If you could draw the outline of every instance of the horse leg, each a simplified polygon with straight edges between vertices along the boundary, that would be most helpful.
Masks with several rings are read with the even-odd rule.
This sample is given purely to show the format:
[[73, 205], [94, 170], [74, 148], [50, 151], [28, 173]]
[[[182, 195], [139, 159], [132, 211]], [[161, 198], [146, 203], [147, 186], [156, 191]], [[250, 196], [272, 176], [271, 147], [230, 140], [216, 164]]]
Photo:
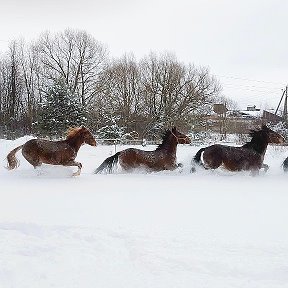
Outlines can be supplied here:
[[179, 163], [176, 165], [176, 169], [178, 169], [179, 173], [182, 173], [183, 171], [183, 167], [184, 167], [183, 163]]
[[265, 173], [269, 170], [269, 165], [263, 163], [261, 168], [263, 168]]
[[68, 162], [67, 162], [64, 164], [62, 165], [67, 166], [77, 166], [78, 168], [78, 170], [71, 175], [73, 176], [79, 176], [81, 172], [82, 166], [83, 165], [79, 162], [77, 162], [73, 160], [72, 160]]
[[22, 153], [24, 157], [34, 168], [35, 169], [40, 166], [41, 166], [42, 162], [41, 162], [39, 157], [35, 155], [32, 155], [25, 153], [25, 150], [22, 150]]
[[283, 167], [284, 172], [288, 172], [288, 156], [284, 161], [282, 165]]
[[203, 160], [203, 165], [205, 169], [216, 169], [221, 166], [223, 162], [222, 163], [222, 158], [220, 156], [211, 154], [206, 155], [204, 151]]
[[254, 177], [259, 175], [259, 169], [252, 169], [250, 173], [250, 175]]
[[181, 172], [179, 173], [181, 173], [183, 169], [182, 169], [184, 165], [181, 163], [174, 163], [176, 164], [172, 164], [171, 166], [162, 167], [164, 168], [159, 170], [159, 171], [164, 170], [168, 170], [173, 171], [177, 169]]
[[158, 171], [164, 170], [168, 170], [172, 171], [174, 170], [183, 168], [183, 164], [181, 163], [176, 164], [178, 163], [172, 163], [174, 164], [167, 165], [163, 164], [165, 165]]

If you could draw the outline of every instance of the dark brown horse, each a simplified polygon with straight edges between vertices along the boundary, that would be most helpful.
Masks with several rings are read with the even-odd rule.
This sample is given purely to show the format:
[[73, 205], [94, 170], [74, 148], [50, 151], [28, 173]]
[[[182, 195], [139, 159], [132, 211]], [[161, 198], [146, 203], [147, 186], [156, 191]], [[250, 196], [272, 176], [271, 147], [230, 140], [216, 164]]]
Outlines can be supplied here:
[[18, 150], [22, 149], [22, 153], [25, 159], [35, 168], [39, 166], [43, 163], [48, 164], [68, 166], [78, 166], [78, 171], [72, 174], [76, 176], [80, 175], [82, 164], [75, 161], [78, 151], [82, 144], [86, 143], [92, 146], [96, 146], [96, 140], [88, 129], [83, 126], [81, 127], [73, 128], [69, 128], [66, 140], [58, 141], [52, 141], [40, 139], [32, 139], [28, 141], [24, 144], [12, 150], [7, 156], [8, 166], [6, 167], [10, 170], [17, 168], [19, 166], [19, 162], [16, 158], [15, 155]]
[[195, 172], [194, 163], [204, 166], [205, 169], [215, 169], [221, 166], [230, 171], [250, 171], [254, 174], [258, 174], [261, 168], [268, 169], [268, 165], [264, 164], [263, 163], [264, 158], [268, 143], [272, 143], [279, 144], [284, 143], [284, 138], [279, 134], [273, 131], [264, 124], [261, 129], [250, 131], [251, 141], [239, 147], [228, 146], [217, 144], [200, 149], [193, 158], [191, 172]]
[[192, 142], [189, 137], [181, 133], [175, 127], [171, 130], [167, 130], [162, 138], [162, 143], [153, 151], [145, 151], [133, 148], [130, 148], [119, 152], [112, 156], [107, 158], [95, 171], [96, 174], [101, 172], [101, 171], [105, 170], [110, 174], [114, 165], [119, 161], [120, 166], [126, 171], [130, 171], [134, 169], [141, 168], [145, 169], [148, 172], [155, 172], [165, 170], [175, 170], [178, 166], [176, 162], [176, 152], [177, 144], [188, 144]]

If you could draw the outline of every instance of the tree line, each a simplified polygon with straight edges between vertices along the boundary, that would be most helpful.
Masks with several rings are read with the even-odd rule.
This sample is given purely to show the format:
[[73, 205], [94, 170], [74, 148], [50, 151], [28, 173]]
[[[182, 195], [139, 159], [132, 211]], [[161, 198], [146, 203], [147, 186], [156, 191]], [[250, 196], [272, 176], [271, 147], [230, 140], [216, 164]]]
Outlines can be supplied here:
[[1, 136], [12, 138], [27, 134], [32, 134], [48, 136], [60, 136], [68, 127], [82, 124], [86, 125], [94, 132], [105, 126], [116, 125], [127, 132], [134, 131], [138, 136], [147, 138], [152, 137], [165, 127], [177, 126], [181, 129], [187, 130], [196, 125], [201, 125], [201, 118], [211, 111], [212, 103], [219, 97], [221, 90], [220, 84], [210, 73], [208, 68], [182, 63], [172, 54], [167, 53], [161, 54], [151, 53], [137, 61], [133, 54], [127, 54], [117, 59], [109, 57], [109, 52], [106, 46], [99, 42], [86, 32], [68, 29], [60, 33], [54, 34], [45, 32], [33, 43], [26, 44], [22, 41], [14, 41], [10, 43], [8, 51], [0, 57], [0, 130]]

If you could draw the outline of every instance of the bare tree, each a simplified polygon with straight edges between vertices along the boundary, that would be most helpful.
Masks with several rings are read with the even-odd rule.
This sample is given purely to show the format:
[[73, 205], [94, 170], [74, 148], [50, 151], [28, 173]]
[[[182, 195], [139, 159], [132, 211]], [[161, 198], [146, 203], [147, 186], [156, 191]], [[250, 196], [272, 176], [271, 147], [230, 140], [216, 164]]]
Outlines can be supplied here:
[[115, 117], [119, 116], [119, 124], [125, 126], [129, 129], [134, 129], [136, 124], [135, 122], [140, 109], [141, 101], [139, 101], [140, 95], [140, 80], [139, 76], [138, 65], [133, 55], [125, 55], [121, 58], [112, 60], [110, 64], [106, 68], [105, 73], [103, 73], [101, 80], [103, 84], [103, 88], [102, 92], [98, 94], [98, 105], [101, 101], [100, 107], [105, 111]]
[[3, 129], [13, 130], [18, 129], [33, 132], [33, 124], [37, 124], [41, 110], [49, 96], [49, 92], [58, 83], [62, 83], [65, 88], [65, 95], [75, 103], [79, 103], [84, 113], [88, 118], [88, 124], [96, 129], [113, 122], [129, 131], [135, 130], [143, 137], [150, 135], [159, 135], [159, 129], [174, 125], [189, 129], [193, 125], [199, 122], [202, 116], [211, 111], [212, 104], [218, 99], [221, 88], [217, 81], [206, 68], [183, 64], [172, 54], [158, 54], [152, 53], [138, 62], [132, 53], [109, 61], [106, 47], [84, 31], [77, 31], [68, 29], [58, 34], [43, 33], [37, 42], [28, 46], [21, 42], [12, 42], [8, 52], [4, 57], [0, 57], [0, 118]]
[[23, 104], [25, 104], [26, 112], [25, 110], [26, 120], [26, 125], [29, 132], [32, 132], [32, 128], [33, 124], [37, 119], [38, 107], [42, 100], [42, 88], [39, 84], [43, 82], [40, 79], [41, 77], [40, 73], [41, 67], [39, 51], [38, 46], [33, 44], [27, 47], [24, 43], [21, 43], [20, 48], [20, 60], [21, 74], [23, 79], [24, 87], [22, 98], [23, 98]]
[[155, 54], [151, 54], [141, 61], [141, 80], [144, 88], [143, 93], [143, 100], [148, 108], [147, 115], [150, 120], [150, 127], [161, 121], [163, 126], [167, 126], [177, 124], [183, 125], [195, 120], [194, 116], [205, 112], [205, 108], [211, 104], [212, 97], [216, 97], [220, 91], [220, 87], [216, 80], [209, 75], [208, 69], [200, 68], [196, 69], [193, 65], [186, 66], [178, 61], [175, 56], [168, 54], [158, 56]]
[[41, 59], [43, 66], [42, 72], [45, 79], [48, 80], [47, 86], [60, 79], [64, 79], [66, 83], [70, 88], [71, 93], [79, 97], [83, 106], [85, 106], [92, 101], [97, 85], [97, 80], [104, 67], [107, 56], [107, 49], [84, 31], [75, 31], [68, 29], [61, 33], [54, 36], [47, 32], [42, 35], [39, 41]]
[[3, 130], [16, 131], [18, 127], [18, 123], [22, 118], [24, 109], [22, 95], [24, 85], [23, 84], [21, 72], [20, 62], [19, 43], [15, 41], [10, 43], [8, 52], [2, 60], [0, 69], [1, 71], [0, 88], [1, 98], [1, 118], [3, 121], [4, 126]]

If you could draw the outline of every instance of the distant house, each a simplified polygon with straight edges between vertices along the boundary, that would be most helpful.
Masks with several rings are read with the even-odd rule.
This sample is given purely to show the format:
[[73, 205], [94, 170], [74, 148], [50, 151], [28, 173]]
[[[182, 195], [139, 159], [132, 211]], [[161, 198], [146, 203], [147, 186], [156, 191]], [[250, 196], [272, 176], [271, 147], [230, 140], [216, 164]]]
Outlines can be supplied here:
[[[227, 110], [223, 104], [214, 104], [212, 113], [203, 119], [206, 123], [205, 128], [216, 132], [225, 133], [246, 133], [251, 129], [258, 127], [263, 123], [267, 123], [268, 122], [276, 124], [277, 123], [283, 121], [282, 117], [274, 114], [274, 110], [262, 110], [256, 107], [256, 105], [247, 106], [246, 110]], [[204, 128], [199, 127], [199, 131]]]
[[247, 109], [245, 110], [241, 110], [233, 111], [235, 117], [237, 114], [238, 118], [239, 116], [243, 118], [252, 120], [253, 119], [261, 119], [262, 122], [271, 122], [275, 124], [276, 123], [283, 121], [282, 117], [278, 115], [275, 115], [274, 109], [266, 110], [261, 110], [254, 105], [252, 106], [247, 106]]
[[254, 106], [247, 106], [247, 109], [245, 110], [232, 110], [228, 111], [227, 115], [228, 117], [237, 119], [242, 121], [249, 120], [257, 119], [262, 117], [262, 112], [258, 107], [257, 109], [255, 104]]
[[246, 110], [239, 110], [239, 112], [242, 116], [244, 118], [251, 118], [249, 119], [261, 118], [262, 114], [262, 111], [258, 108], [255, 107], [257, 106], [248, 106]]
[[222, 115], [224, 114], [229, 110], [227, 109], [225, 104], [214, 104], [213, 107], [213, 112], [214, 112], [219, 115]]
[[255, 107], [257, 106], [256, 105], [250, 106], [252, 105], [248, 105], [247, 107], [247, 111], [260, 111], [260, 109]]
[[271, 111], [264, 110], [263, 112], [262, 119], [266, 122], [270, 122], [274, 124], [279, 123], [277, 122], [282, 122], [283, 120], [283, 118], [281, 116], [277, 115], [276, 116], [273, 110], [273, 112]]

